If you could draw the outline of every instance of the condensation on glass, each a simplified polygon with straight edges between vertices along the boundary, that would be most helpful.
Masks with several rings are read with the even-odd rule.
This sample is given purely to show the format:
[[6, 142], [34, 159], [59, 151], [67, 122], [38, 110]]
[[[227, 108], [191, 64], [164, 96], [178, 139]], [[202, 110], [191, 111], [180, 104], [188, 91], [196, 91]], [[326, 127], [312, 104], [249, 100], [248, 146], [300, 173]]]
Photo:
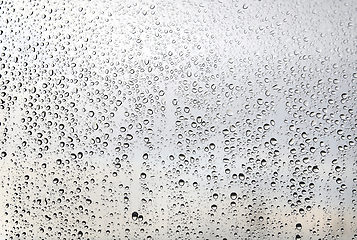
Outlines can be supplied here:
[[246, 0], [136, 1], [2, 0], [0, 4], [0, 182], [0, 239], [317, 239], [357, 239], [356, 219], [357, 173], [356, 150], [357, 2], [352, 0], [320, 1]]

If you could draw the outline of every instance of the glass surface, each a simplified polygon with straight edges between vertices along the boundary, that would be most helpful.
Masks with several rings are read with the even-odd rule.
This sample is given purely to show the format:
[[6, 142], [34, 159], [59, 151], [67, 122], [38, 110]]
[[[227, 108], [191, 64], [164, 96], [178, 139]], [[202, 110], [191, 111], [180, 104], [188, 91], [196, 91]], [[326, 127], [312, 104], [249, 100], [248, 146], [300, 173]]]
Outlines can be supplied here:
[[234, 0], [119, 1], [45, 0], [5, 1], [0, 2], [0, 239], [280, 239], [357, 239], [356, 215], [357, 177], [356, 145], [357, 63], [357, 0], [332, 1]]

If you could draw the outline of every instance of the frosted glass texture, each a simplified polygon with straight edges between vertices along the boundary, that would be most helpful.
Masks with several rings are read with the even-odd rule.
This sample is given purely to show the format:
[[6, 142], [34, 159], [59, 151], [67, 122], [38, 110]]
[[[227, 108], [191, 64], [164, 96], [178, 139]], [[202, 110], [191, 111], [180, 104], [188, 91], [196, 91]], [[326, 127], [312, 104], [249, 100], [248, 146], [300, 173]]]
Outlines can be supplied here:
[[331, 1], [301, 0], [177, 0], [173, 1], [65, 0], [2, 0], [0, 4], [0, 210], [0, 239], [223, 239], [357, 239], [356, 215], [357, 163], [356, 159], [357, 49], [357, 0]]

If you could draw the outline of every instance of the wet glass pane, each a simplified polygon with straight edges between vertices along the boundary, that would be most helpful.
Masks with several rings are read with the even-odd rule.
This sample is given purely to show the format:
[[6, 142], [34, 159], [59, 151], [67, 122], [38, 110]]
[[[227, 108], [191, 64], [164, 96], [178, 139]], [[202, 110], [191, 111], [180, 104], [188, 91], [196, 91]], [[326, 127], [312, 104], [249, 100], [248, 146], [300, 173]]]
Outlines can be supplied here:
[[356, 217], [357, 175], [356, 147], [357, 61], [357, 2], [352, 0], [331, 1], [236, 0], [136, 1], [3, 0], [0, 4], [0, 239], [317, 239], [357, 239]]

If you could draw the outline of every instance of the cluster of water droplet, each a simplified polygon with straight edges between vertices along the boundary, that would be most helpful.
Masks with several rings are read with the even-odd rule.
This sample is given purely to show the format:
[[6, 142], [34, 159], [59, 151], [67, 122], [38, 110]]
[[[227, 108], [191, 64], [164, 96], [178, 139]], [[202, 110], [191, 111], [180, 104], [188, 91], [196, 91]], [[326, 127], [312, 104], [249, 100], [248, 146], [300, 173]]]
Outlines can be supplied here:
[[15, 1], [0, 2], [0, 131], [1, 192], [0, 199], [0, 238], [11, 239], [283, 239], [355, 239], [357, 227], [355, 222], [357, 189], [356, 146], [356, 90], [357, 72], [355, 20], [357, 5], [351, 1], [334, 2], [244, 1], [135, 1]]

